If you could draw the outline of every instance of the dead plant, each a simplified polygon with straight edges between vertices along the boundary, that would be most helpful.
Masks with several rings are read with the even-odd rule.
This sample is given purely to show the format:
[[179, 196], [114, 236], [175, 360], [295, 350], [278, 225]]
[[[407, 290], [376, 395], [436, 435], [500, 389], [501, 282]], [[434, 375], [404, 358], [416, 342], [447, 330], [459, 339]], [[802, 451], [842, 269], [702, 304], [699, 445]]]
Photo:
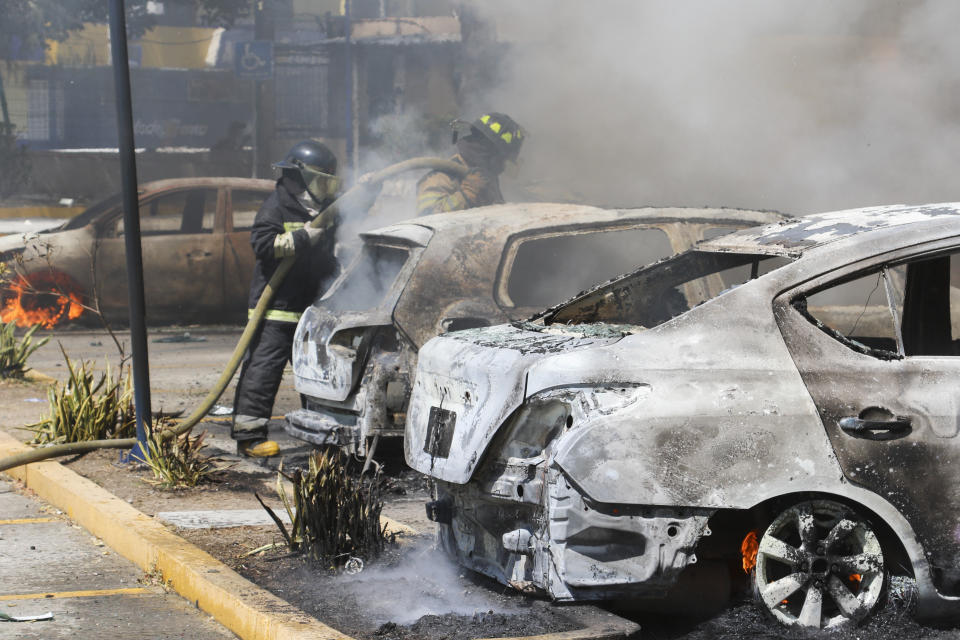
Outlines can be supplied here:
[[23, 427], [35, 433], [33, 443], [37, 444], [78, 442], [111, 438], [125, 438], [135, 436], [135, 416], [133, 402], [133, 390], [131, 380], [121, 367], [114, 378], [108, 363], [106, 369], [95, 382], [95, 373], [88, 369], [88, 363], [82, 361], [75, 365], [60, 346], [69, 372], [69, 379], [66, 384], [57, 384], [47, 392], [49, 413], [40, 422]]
[[168, 489], [188, 488], [210, 479], [212, 474], [219, 470], [213, 459], [200, 453], [200, 449], [204, 446], [205, 432], [192, 437], [189, 432], [176, 437], [162, 437], [159, 429], [147, 438], [147, 448], [144, 452], [143, 462], [150, 468], [154, 477], [146, 481], [161, 488]]
[[[293, 552], [303, 553], [314, 560], [335, 566], [344, 564], [352, 557], [368, 559], [381, 553], [389, 539], [386, 533], [386, 526], [379, 523], [383, 502], [381, 495], [382, 483], [379, 471], [366, 479], [350, 474], [347, 468], [348, 457], [338, 450], [331, 449], [319, 452], [310, 457], [307, 469], [298, 469], [289, 474], [278, 471], [277, 491], [291, 522], [289, 530], [272, 509], [257, 495], [258, 500], [277, 525], [289, 549]], [[293, 484], [292, 501], [283, 485], [284, 478]]]
[[38, 349], [43, 346], [49, 341], [49, 337], [45, 337], [37, 341], [33, 342], [33, 336], [40, 327], [40, 324], [33, 324], [19, 340], [15, 337], [16, 322], [11, 321], [6, 323], [0, 323], [0, 378], [22, 378], [27, 368], [27, 359]]

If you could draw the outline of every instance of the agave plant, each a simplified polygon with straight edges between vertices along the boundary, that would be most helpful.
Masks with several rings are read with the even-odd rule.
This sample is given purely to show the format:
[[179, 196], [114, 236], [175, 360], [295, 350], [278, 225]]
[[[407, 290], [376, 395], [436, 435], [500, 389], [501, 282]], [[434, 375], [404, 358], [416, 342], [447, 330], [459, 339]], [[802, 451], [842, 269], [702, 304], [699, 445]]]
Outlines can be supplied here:
[[[270, 507], [257, 495], [258, 500], [277, 525], [290, 551], [304, 553], [312, 559], [333, 565], [342, 564], [349, 557], [371, 558], [382, 552], [388, 540], [386, 526], [379, 522], [383, 504], [379, 471], [367, 480], [352, 475], [347, 471], [346, 456], [338, 450], [324, 450], [310, 457], [307, 470], [297, 469], [288, 475], [278, 470], [277, 491], [292, 524], [289, 529]], [[284, 478], [293, 484], [292, 496], [288, 495], [283, 482]]]
[[23, 427], [35, 433], [33, 442], [37, 444], [77, 442], [91, 440], [132, 437], [135, 433], [135, 419], [132, 384], [129, 376], [125, 376], [123, 368], [114, 376], [108, 364], [105, 372], [101, 373], [98, 379], [83, 361], [75, 365], [61, 348], [69, 373], [67, 384], [58, 384], [48, 391], [48, 404], [49, 412], [40, 422]]
[[9, 322], [0, 324], [0, 378], [22, 378], [27, 368], [27, 359], [38, 349], [49, 341], [49, 337], [45, 337], [37, 341], [33, 342], [33, 336], [40, 327], [39, 323], [31, 326], [21, 339], [17, 340], [15, 334], [16, 324], [14, 320]]
[[179, 436], [164, 437], [159, 430], [151, 434], [147, 440], [147, 448], [143, 452], [143, 461], [151, 469], [154, 477], [146, 481], [165, 489], [171, 489], [193, 487], [210, 477], [218, 468], [211, 457], [200, 454], [207, 432], [191, 437], [189, 432]]

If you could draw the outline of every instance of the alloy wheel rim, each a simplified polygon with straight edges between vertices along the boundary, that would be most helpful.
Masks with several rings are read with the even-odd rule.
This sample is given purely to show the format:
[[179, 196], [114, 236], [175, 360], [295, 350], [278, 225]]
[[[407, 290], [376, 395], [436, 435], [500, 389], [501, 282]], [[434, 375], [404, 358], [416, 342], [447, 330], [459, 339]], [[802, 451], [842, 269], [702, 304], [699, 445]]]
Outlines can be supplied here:
[[832, 501], [820, 500], [797, 504], [783, 511], [766, 530], [759, 543], [754, 580], [758, 596], [765, 607], [783, 624], [813, 628], [826, 628], [858, 623], [867, 617], [879, 602], [882, 595], [885, 576], [884, 558], [877, 536], [866, 522], [848, 507]]

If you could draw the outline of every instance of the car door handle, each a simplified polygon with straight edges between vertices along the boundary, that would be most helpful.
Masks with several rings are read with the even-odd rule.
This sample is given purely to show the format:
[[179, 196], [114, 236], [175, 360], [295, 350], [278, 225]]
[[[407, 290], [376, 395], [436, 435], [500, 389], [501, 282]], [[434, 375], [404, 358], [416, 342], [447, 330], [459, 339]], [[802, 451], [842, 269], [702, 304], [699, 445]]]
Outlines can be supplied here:
[[871, 419], [865, 419], [858, 417], [850, 416], [839, 419], [839, 426], [846, 433], [853, 436], [867, 439], [886, 440], [902, 437], [910, 433], [912, 429], [912, 418], [901, 416], [895, 416], [890, 419], [881, 420]]
[[188, 252], [186, 255], [187, 258], [193, 258], [208, 257], [212, 256], [212, 252], [206, 251], [197, 251], [195, 252]]

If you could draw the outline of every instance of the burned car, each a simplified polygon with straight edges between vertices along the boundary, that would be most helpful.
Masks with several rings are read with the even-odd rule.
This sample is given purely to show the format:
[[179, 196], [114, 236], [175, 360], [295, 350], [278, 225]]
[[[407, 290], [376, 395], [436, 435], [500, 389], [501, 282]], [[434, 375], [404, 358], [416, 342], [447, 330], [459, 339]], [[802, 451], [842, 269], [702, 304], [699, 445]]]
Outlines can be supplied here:
[[699, 582], [728, 580], [734, 567], [772, 616], [784, 624], [821, 628], [861, 622], [881, 603], [891, 573], [915, 579], [919, 618], [957, 618], [960, 609], [960, 490], [953, 473], [960, 468], [960, 377], [960, 204], [868, 208], [812, 216], [725, 235], [586, 292], [530, 321], [468, 330], [435, 338], [421, 348], [406, 428], [405, 455], [410, 466], [437, 480], [437, 499], [428, 507], [445, 549], [464, 565], [506, 583], [562, 601], [619, 598], [654, 599], [672, 597]]
[[[139, 185], [141, 240], [148, 321], [154, 324], [243, 319], [254, 258], [248, 235], [261, 204], [274, 190], [274, 181], [243, 178], [214, 177], [163, 180]], [[40, 323], [49, 328], [64, 321], [93, 316], [86, 311], [97, 308], [107, 320], [123, 322], [127, 319], [127, 283], [123, 213], [120, 193], [95, 204], [57, 228], [27, 235], [13, 235], [0, 238], [0, 261], [11, 270], [0, 284], [0, 317], [4, 321], [16, 320], [21, 325]]]
[[579, 205], [537, 203], [501, 205], [417, 218], [363, 234], [363, 246], [322, 298], [305, 311], [298, 326], [293, 349], [294, 384], [303, 399], [303, 407], [286, 415], [285, 428], [291, 435], [319, 445], [336, 445], [364, 454], [377, 436], [402, 436], [417, 350], [429, 339], [441, 333], [526, 318], [586, 288], [645, 263], [681, 252], [701, 240], [784, 217], [778, 213], [729, 209], [608, 209]]

